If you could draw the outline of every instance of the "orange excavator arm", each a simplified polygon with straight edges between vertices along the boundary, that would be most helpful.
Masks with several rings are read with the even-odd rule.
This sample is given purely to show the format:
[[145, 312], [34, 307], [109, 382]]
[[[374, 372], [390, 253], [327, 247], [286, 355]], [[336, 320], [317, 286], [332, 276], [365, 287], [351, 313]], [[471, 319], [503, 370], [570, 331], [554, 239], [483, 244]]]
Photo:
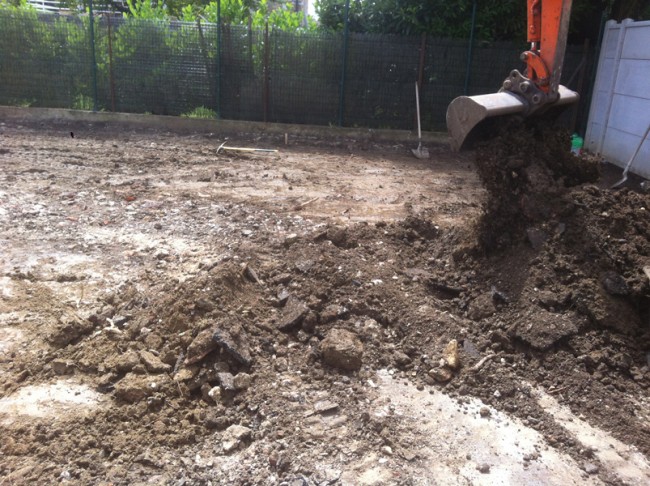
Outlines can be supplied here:
[[516, 116], [525, 117], [545, 112], [550, 108], [572, 104], [579, 99], [578, 94], [559, 84], [561, 76], [567, 40], [572, 0], [527, 0], [527, 38], [530, 43], [530, 49], [521, 54], [521, 60], [526, 62], [526, 69], [523, 74], [514, 69], [504, 81], [498, 93], [468, 97], [462, 96], [453, 100], [447, 109], [447, 123], [452, 150], [460, 150], [490, 132], [487, 128], [503, 116]]

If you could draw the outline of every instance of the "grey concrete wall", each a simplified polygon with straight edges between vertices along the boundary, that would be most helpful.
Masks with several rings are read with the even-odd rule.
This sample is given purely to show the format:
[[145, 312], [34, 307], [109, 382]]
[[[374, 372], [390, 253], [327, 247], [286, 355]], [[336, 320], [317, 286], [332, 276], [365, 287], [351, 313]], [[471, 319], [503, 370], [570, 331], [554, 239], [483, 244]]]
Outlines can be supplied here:
[[[599, 154], [610, 162], [622, 167], [626, 166], [639, 145], [650, 123], [650, 21], [635, 22], [628, 19], [620, 23], [611, 20], [606, 24], [590, 110], [585, 142], [585, 148], [593, 153]], [[650, 179], [650, 135], [644, 142], [629, 168], [631, 172]]]

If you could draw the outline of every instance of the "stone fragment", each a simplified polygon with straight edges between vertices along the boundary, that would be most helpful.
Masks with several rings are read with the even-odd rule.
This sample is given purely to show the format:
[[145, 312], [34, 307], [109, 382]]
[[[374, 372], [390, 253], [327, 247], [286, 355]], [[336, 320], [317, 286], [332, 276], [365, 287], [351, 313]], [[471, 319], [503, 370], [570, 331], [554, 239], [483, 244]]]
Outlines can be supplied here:
[[185, 361], [185, 365], [189, 365], [197, 363], [201, 361], [209, 354], [218, 348], [218, 343], [213, 339], [214, 329], [205, 329], [196, 336], [188, 346]]
[[52, 371], [58, 375], [68, 375], [74, 373], [74, 363], [66, 360], [56, 359], [51, 362]]
[[476, 469], [481, 473], [484, 474], [488, 474], [490, 471], [490, 465], [486, 463], [483, 463], [479, 465], [478, 464]]
[[145, 375], [139, 375], [132, 373], [127, 373], [123, 378], [114, 385], [114, 394], [117, 399], [130, 403], [136, 403], [143, 399], [155, 391], [155, 387], [151, 386], [152, 384], [151, 379]]
[[621, 275], [614, 272], [607, 272], [604, 276], [602, 282], [603, 286], [608, 293], [612, 295], [623, 296], [629, 294], [630, 290], [625, 279]]
[[289, 247], [297, 242], [299, 238], [297, 234], [296, 233], [292, 233], [288, 235], [287, 235], [284, 240], [284, 245], [285, 247]]
[[213, 337], [214, 342], [218, 344], [222, 349], [233, 357], [237, 361], [245, 366], [250, 366], [252, 361], [250, 349], [244, 333], [240, 326], [233, 326], [230, 330], [219, 326], [214, 330]]
[[326, 307], [320, 315], [322, 323], [328, 323], [340, 318], [344, 318], [348, 313], [348, 309], [343, 306], [335, 304], [331, 304]]
[[140, 353], [140, 358], [142, 362], [145, 366], [147, 370], [152, 373], [158, 373], [167, 372], [171, 370], [171, 366], [162, 362], [159, 357], [148, 351], [142, 350]]
[[481, 417], [489, 417], [491, 414], [491, 412], [489, 408], [487, 407], [481, 407], [480, 412], [479, 412]]
[[444, 383], [447, 382], [453, 378], [453, 371], [446, 367], [440, 367], [438, 368], [434, 368], [429, 370], [428, 374], [436, 381], [440, 383]]
[[584, 465], [584, 469], [587, 474], [593, 475], [598, 473], [599, 472], [599, 468], [596, 464], [590, 463], [585, 463]]
[[470, 303], [468, 310], [468, 317], [473, 320], [477, 321], [492, 316], [496, 312], [496, 308], [494, 304], [494, 300], [491, 293], [484, 293], [479, 296]]
[[249, 388], [252, 382], [252, 378], [250, 374], [244, 373], [239, 373], [233, 377], [233, 385], [236, 390], [244, 390]]
[[285, 307], [284, 306], [282, 314], [277, 324], [277, 328], [282, 331], [288, 331], [299, 325], [310, 309], [299, 299], [292, 295], [287, 299]]
[[335, 246], [339, 247], [343, 247], [346, 245], [347, 237], [347, 228], [340, 226], [332, 226], [327, 229], [326, 238], [332, 242]]
[[397, 366], [402, 367], [409, 365], [412, 361], [410, 357], [405, 353], [401, 351], [396, 351], [393, 355], [393, 357], [394, 361]]
[[117, 371], [123, 373], [132, 371], [140, 362], [139, 356], [134, 350], [129, 350], [124, 353], [119, 355], [110, 361], [110, 365]]
[[180, 382], [184, 382], [192, 379], [196, 377], [199, 372], [199, 367], [195, 366], [190, 366], [188, 367], [184, 367], [178, 370], [178, 372], [173, 376], [174, 381]]
[[320, 349], [324, 362], [329, 365], [344, 370], [351, 371], [360, 370], [362, 363], [363, 349], [363, 345], [357, 335], [349, 331], [335, 328], [329, 331], [324, 339], [320, 344]]
[[233, 451], [241, 446], [242, 442], [250, 438], [252, 430], [248, 428], [240, 425], [230, 425], [224, 432], [222, 438], [222, 444], [223, 450], [227, 453]]
[[460, 360], [459, 355], [458, 344], [457, 340], [453, 339], [448, 343], [443, 352], [443, 358], [447, 366], [453, 370], [458, 370], [460, 366]]
[[338, 409], [339, 404], [328, 400], [322, 400], [315, 403], [313, 408], [315, 412], [321, 414], [332, 412]]
[[231, 373], [225, 372], [221, 372], [217, 374], [220, 385], [222, 389], [226, 390], [231, 391], [235, 390], [234, 377]]
[[219, 403], [221, 400], [222, 395], [221, 388], [217, 386], [218, 387], [213, 387], [208, 391], [208, 395], [210, 399], [212, 399], [215, 403]]
[[537, 250], [541, 248], [545, 244], [549, 237], [547, 233], [537, 228], [527, 228], [526, 232], [528, 239], [533, 249]]

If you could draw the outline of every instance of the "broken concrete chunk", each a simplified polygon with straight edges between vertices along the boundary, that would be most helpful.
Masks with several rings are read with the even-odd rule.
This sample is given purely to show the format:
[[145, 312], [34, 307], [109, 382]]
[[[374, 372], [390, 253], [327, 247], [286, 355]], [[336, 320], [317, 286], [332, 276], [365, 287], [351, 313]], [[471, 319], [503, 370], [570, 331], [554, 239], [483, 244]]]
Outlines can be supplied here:
[[277, 324], [277, 328], [282, 331], [288, 331], [299, 325], [310, 309], [298, 298], [293, 295], [289, 297]]
[[171, 366], [162, 362], [159, 357], [148, 351], [142, 350], [140, 353], [140, 358], [142, 362], [145, 366], [147, 370], [152, 373], [158, 373], [167, 372], [171, 370]]
[[349, 331], [341, 329], [333, 329], [328, 332], [325, 338], [320, 344], [320, 348], [324, 362], [329, 365], [343, 370], [352, 371], [360, 370], [362, 363], [363, 345], [357, 335]]
[[234, 326], [229, 330], [220, 326], [213, 331], [212, 337], [214, 342], [219, 345], [222, 349], [233, 357], [237, 361], [245, 366], [250, 366], [252, 360], [248, 343], [240, 326]]
[[457, 370], [460, 366], [460, 362], [458, 348], [458, 344], [457, 340], [453, 339], [447, 345], [444, 350], [443, 354], [443, 358], [447, 366], [453, 370]]
[[185, 361], [185, 365], [189, 365], [197, 363], [201, 361], [209, 354], [218, 348], [218, 344], [213, 339], [214, 329], [207, 329], [200, 332], [193, 340], [188, 347]]
[[225, 372], [221, 372], [217, 374], [220, 385], [222, 389], [230, 391], [235, 390], [234, 377], [231, 373]]

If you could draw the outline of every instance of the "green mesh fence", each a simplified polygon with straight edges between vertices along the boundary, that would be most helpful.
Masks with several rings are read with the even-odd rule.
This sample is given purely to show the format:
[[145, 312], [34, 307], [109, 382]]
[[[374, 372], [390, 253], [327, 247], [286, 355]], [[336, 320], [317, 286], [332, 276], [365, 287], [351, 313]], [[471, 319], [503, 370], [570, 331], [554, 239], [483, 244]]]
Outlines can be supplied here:
[[[246, 27], [174, 21], [156, 21], [99, 16], [94, 19], [94, 39], [90, 38], [89, 18], [0, 9], [0, 104], [12, 105], [92, 109], [95, 103], [100, 110], [171, 115], [189, 114], [203, 106], [203, 112], [226, 119], [305, 124], [357, 126], [379, 128], [413, 129], [415, 125], [415, 81], [422, 77], [421, 100], [422, 125], [424, 130], [444, 129], [447, 104], [457, 95], [495, 92], [512, 68], [523, 68], [519, 55], [526, 46], [509, 43], [476, 43], [469, 63], [468, 41], [425, 38], [425, 51], [421, 57], [422, 38], [351, 34], [348, 39], [347, 65], [343, 76], [343, 34], [288, 33], [274, 30], [250, 30]], [[575, 89], [575, 71], [585, 56], [581, 47], [568, 47], [564, 70], [564, 82], [571, 78]], [[97, 92], [93, 84], [93, 72], [97, 75]], [[92, 49], [97, 62], [93, 67]]]

